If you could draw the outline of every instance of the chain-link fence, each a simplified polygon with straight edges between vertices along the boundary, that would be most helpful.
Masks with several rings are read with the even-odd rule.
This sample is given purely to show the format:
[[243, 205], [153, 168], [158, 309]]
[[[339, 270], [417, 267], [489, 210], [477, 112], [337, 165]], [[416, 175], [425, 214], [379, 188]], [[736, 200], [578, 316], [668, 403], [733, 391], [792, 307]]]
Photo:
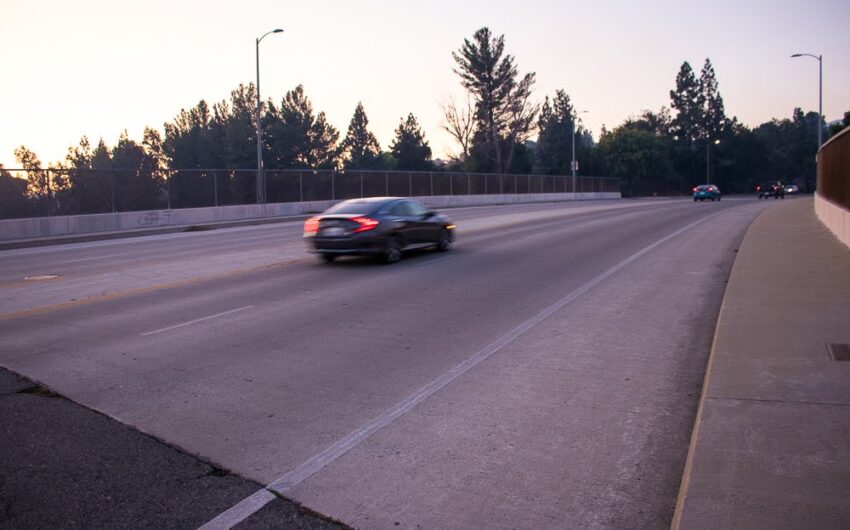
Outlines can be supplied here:
[[[50, 216], [251, 204], [257, 203], [257, 170], [195, 169], [119, 170], [53, 169], [38, 170], [2, 169], [6, 173], [18, 179], [0, 178], [0, 218]], [[374, 196], [434, 196], [581, 193], [615, 193], [620, 191], [619, 179], [613, 178], [531, 175], [511, 175], [441, 172], [300, 170], [265, 170], [265, 195], [269, 203], [335, 200]]]

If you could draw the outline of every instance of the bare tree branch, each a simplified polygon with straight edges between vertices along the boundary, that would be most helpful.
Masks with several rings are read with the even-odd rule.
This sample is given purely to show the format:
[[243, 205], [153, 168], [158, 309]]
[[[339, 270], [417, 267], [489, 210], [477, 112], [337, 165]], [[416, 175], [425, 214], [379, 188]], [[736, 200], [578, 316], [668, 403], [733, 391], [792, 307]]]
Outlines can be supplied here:
[[466, 99], [466, 103], [465, 107], [459, 108], [453, 99], [445, 101], [441, 104], [444, 120], [441, 125], [442, 129], [449, 133], [458, 143], [461, 149], [461, 153], [457, 159], [461, 162], [465, 162], [469, 157], [471, 145], [474, 133], [475, 125], [474, 115], [475, 111], [471, 97], [468, 95]]

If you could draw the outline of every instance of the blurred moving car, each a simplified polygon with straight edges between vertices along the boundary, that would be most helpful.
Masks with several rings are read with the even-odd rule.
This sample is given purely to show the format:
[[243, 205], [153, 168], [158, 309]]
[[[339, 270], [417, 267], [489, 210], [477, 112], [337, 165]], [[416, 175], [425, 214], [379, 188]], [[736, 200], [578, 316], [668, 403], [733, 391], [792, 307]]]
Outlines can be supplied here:
[[704, 200], [719, 201], [721, 200], [721, 192], [717, 186], [708, 184], [709, 185], [702, 185], [698, 186], [693, 189], [693, 198], [695, 202]]
[[793, 184], [786, 184], [783, 188], [783, 192], [787, 195], [791, 195], [799, 193], [799, 188], [797, 185]]
[[767, 181], [758, 185], [756, 189], [759, 199], [771, 197], [775, 199], [780, 198], [784, 199], [785, 192], [782, 183], [778, 181]]
[[310, 249], [327, 262], [331, 262], [337, 257], [343, 255], [372, 255], [387, 263], [393, 263], [400, 260], [404, 251], [432, 247], [439, 251], [447, 251], [455, 239], [454, 233], [455, 225], [444, 215], [427, 209], [414, 200], [395, 197], [377, 197], [346, 200], [335, 205], [324, 212], [305, 221], [303, 236]]

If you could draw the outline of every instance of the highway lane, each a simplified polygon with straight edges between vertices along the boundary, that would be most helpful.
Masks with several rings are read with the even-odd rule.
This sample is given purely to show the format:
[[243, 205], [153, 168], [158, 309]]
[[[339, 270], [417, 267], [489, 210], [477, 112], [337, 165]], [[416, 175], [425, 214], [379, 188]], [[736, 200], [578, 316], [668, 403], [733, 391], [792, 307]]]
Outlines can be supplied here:
[[[539, 321], [387, 426], [284, 493], [316, 510], [360, 527], [542, 527], [657, 527], [669, 524], [723, 284], [743, 230], [766, 205], [753, 201], [710, 204], [625, 201], [605, 204], [516, 206], [451, 212], [462, 228], [459, 246], [449, 254], [422, 253], [389, 268], [354, 259], [327, 266], [303, 257], [297, 226], [189, 234], [146, 242], [55, 250], [54, 263], [130, 252], [164, 281], [181, 280], [170, 272], [185, 258], [209, 275], [209, 279], [142, 291], [115, 289], [121, 295], [33, 312], [0, 315], [0, 363], [39, 380], [71, 398], [262, 483], [271, 483], [395, 406], [577, 290], [582, 294]], [[280, 245], [271, 261], [199, 263], [232, 244], [248, 254], [264, 252], [270, 240]], [[692, 223], [690, 230], [647, 250], [650, 246]], [[17, 274], [0, 253], [5, 279]]]
[[[241, 227], [204, 232], [181, 233], [13, 250], [0, 252], [0, 313], [23, 310], [53, 304], [85, 299], [177, 282], [193, 281], [231, 272], [278, 264], [306, 257], [300, 244], [302, 223], [297, 221], [277, 224]], [[596, 201], [587, 203], [543, 204], [530, 208], [526, 205], [492, 206], [451, 209], [449, 213], [465, 234], [483, 227], [507, 226], [532, 219], [559, 218], [615, 208], [639, 208], [651, 206], [648, 201]], [[24, 279], [36, 275], [57, 275], [57, 279], [35, 282]]]

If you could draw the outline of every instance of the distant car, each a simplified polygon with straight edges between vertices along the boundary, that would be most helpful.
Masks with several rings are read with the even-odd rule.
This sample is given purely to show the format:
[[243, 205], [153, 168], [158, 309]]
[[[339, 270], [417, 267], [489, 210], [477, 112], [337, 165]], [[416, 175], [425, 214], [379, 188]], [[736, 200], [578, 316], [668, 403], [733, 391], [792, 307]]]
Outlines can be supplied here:
[[715, 201], [721, 201], [721, 193], [718, 187], [714, 185], [701, 185], [693, 188], [693, 196], [694, 202], [707, 200]]
[[791, 195], [796, 194], [799, 192], [799, 188], [797, 185], [791, 184], [786, 184], [783, 188], [783, 190], [784, 194]]
[[395, 197], [379, 197], [348, 200], [338, 203], [321, 214], [305, 220], [303, 236], [311, 251], [317, 253], [324, 261], [331, 262], [341, 255], [372, 255], [387, 263], [393, 263], [400, 260], [404, 251], [432, 247], [439, 251], [449, 250], [455, 238], [455, 226], [445, 215], [428, 210], [415, 200]]
[[759, 199], [771, 197], [775, 199], [781, 198], [784, 199], [785, 192], [782, 183], [778, 181], [767, 181], [758, 185], [756, 189]]

